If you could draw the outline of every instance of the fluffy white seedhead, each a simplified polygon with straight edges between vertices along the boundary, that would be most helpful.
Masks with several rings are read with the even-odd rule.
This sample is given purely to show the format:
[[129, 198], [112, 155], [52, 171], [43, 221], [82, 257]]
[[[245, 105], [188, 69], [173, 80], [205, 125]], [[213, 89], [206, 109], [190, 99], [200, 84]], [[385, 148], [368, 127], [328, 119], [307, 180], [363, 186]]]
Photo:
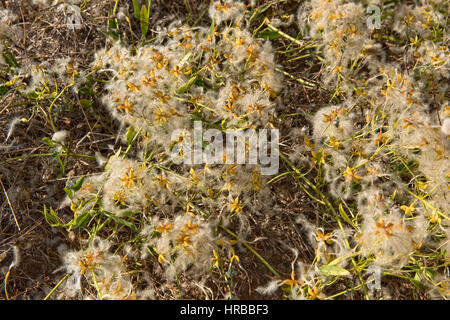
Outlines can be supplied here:
[[29, 63], [22, 66], [16, 69], [18, 74], [17, 81], [19, 91], [24, 94], [29, 95], [29, 94], [36, 95], [38, 99], [43, 99], [52, 97], [53, 93], [60, 85], [69, 87], [72, 92], [77, 93], [79, 88], [83, 86], [86, 80], [86, 70], [81, 70], [76, 63], [75, 63], [68, 58], [57, 58], [57, 59], [45, 61], [39, 64]]
[[109, 241], [99, 238], [95, 238], [90, 240], [85, 249], [66, 252], [63, 258], [66, 271], [71, 274], [66, 281], [65, 288], [68, 295], [72, 298], [82, 290], [81, 281], [83, 277], [91, 284], [97, 288], [97, 297], [94, 298], [111, 300], [126, 299], [130, 297], [134, 297], [131, 281], [122, 263], [123, 257], [109, 252], [111, 244]]
[[66, 130], [62, 130], [55, 132], [52, 137], [52, 140], [56, 142], [64, 143], [66, 140], [69, 134], [70, 133]]
[[273, 280], [264, 286], [258, 287], [255, 290], [262, 295], [270, 295], [274, 293], [278, 290], [281, 285], [279, 280]]
[[349, 138], [353, 131], [353, 123], [351, 119], [347, 113], [347, 108], [343, 106], [329, 106], [321, 109], [315, 114], [313, 121], [313, 136], [317, 144], [318, 143], [323, 143], [327, 139], [333, 139], [344, 140]]
[[15, 267], [16, 267], [20, 264], [21, 260], [20, 254], [19, 250], [17, 246], [12, 246], [13, 260], [9, 266], [8, 269], [10, 270]]
[[81, 29], [83, 23], [83, 19], [81, 15], [80, 7], [77, 6], [73, 4], [63, 3], [58, 7], [58, 11], [62, 11], [64, 15], [64, 22], [65, 24], [68, 29], [73, 31]]
[[19, 123], [23, 121], [23, 119], [17, 117], [10, 121], [9, 125], [9, 129], [8, 130], [7, 135], [4, 142], [6, 143], [9, 139], [13, 133], [16, 127]]
[[195, 270], [195, 272], [190, 274], [190, 277], [199, 278], [208, 273], [212, 262], [213, 254], [213, 250], [217, 250], [215, 243], [217, 241], [214, 237], [213, 230], [213, 225], [202, 219], [185, 214], [181, 214], [172, 220], [155, 220], [143, 230], [142, 235], [147, 239], [142, 248], [142, 254], [145, 258], [148, 254], [149, 250], [154, 252], [157, 256], [158, 260], [163, 266], [166, 277], [171, 281], [176, 276], [176, 272], [183, 272], [189, 269]]
[[424, 237], [426, 233], [427, 224], [424, 220], [419, 218], [415, 220], [413, 224], [407, 223], [402, 219], [402, 215], [398, 210], [394, 210], [387, 215], [380, 217], [371, 216], [369, 212], [366, 213], [363, 224], [361, 228], [361, 232], [360, 243], [363, 254], [367, 256], [374, 255], [376, 264], [382, 267], [391, 267], [402, 268], [408, 261], [410, 255], [416, 250], [419, 243], [423, 243]]
[[[14, 25], [18, 19], [18, 16], [12, 12], [8, 9], [0, 9], [0, 39], [4, 37], [11, 39], [14, 39], [16, 35], [16, 28]], [[3, 46], [0, 46], [0, 59], [0, 63], [4, 64], [3, 57], [2, 52], [3, 54]]]
[[226, 22], [231, 20], [238, 21], [242, 21], [247, 6], [239, 1], [229, 0], [224, 1], [216, 1], [211, 4], [209, 8], [209, 14], [211, 18], [215, 23], [219, 25], [223, 22]]
[[4, 25], [9, 26], [16, 22], [18, 18], [19, 17], [8, 9], [1, 9], [0, 12], [0, 25]]
[[444, 135], [449, 136], [450, 134], [450, 118], [446, 118], [442, 123], [441, 130], [443, 134], [444, 132]]
[[65, 266], [66, 272], [71, 274], [66, 280], [65, 287], [65, 293], [70, 297], [75, 297], [81, 290], [81, 279], [82, 277], [81, 272], [81, 268], [78, 264], [80, 259], [80, 255], [74, 252], [66, 253], [63, 259]]

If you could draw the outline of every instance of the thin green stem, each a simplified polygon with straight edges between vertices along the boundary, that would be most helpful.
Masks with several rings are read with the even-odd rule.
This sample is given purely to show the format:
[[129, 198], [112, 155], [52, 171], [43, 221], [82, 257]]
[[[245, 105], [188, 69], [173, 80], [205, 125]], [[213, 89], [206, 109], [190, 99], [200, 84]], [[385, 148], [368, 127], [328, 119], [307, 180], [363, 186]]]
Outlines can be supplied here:
[[[241, 243], [259, 259], [276, 277], [280, 278], [280, 274], [254, 249], [250, 246], [247, 242], [240, 240]], [[219, 227], [229, 234], [237, 239], [238, 239], [238, 236], [230, 230], [227, 228], [221, 225]]]
[[56, 285], [43, 300], [48, 300], [51, 296], [58, 288], [72, 273], [67, 273]]

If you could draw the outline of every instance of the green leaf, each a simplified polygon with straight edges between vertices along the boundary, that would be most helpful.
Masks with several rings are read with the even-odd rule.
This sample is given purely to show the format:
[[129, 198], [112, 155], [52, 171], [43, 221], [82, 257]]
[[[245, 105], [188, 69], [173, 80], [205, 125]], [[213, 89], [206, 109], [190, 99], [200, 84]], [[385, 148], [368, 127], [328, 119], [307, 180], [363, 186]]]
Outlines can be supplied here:
[[50, 226], [54, 227], [59, 225], [59, 222], [57, 217], [52, 207], [49, 207], [50, 211], [48, 211], [46, 205], [44, 205], [44, 217], [46, 221]]
[[278, 32], [267, 29], [260, 32], [256, 35], [257, 38], [272, 39], [276, 39], [280, 37], [281, 36]]
[[195, 83], [197, 79], [197, 76], [193, 76], [195, 77], [190, 78], [187, 82], [178, 88], [176, 92], [178, 94], [182, 94], [187, 92]]
[[350, 275], [350, 272], [347, 270], [338, 266], [334, 265], [324, 265], [319, 268], [321, 272], [324, 276], [346, 276]]
[[120, 37], [118, 32], [119, 30], [118, 24], [116, 20], [117, 19], [109, 19], [108, 22], [108, 31], [105, 35], [110, 36], [116, 41], [120, 40]]
[[[132, 231], [137, 232], [139, 232], [138, 231], [135, 225], [134, 225], [130, 222], [109, 212], [102, 210], [103, 214], [114, 221], [115, 222], [119, 224], [127, 227], [131, 229]], [[132, 212], [125, 212], [124, 215], [131, 214], [129, 213], [134, 213]]]
[[269, 4], [263, 5], [261, 6], [256, 9], [252, 15], [249, 22], [250, 24], [256, 19], [263, 13], [271, 7], [273, 3], [267, 3]]
[[4, 58], [6, 63], [11, 67], [19, 67], [19, 65], [15, 57], [6, 46], [4, 47], [3, 56]]
[[147, 34], [149, 26], [149, 18], [147, 8], [144, 4], [141, 8], [140, 15], [140, 23], [142, 35], [143, 38], [145, 38]]
[[108, 23], [109, 30], [116, 30], [118, 29], [118, 25], [116, 20], [114, 19], [110, 19], [109, 18]]
[[85, 212], [76, 217], [72, 222], [73, 223], [70, 227], [69, 229], [73, 229], [73, 227], [77, 228], [81, 228], [85, 226], [91, 216], [90, 212], [88, 211], [89, 212]]
[[148, 8], [147, 13], [147, 20], [149, 19], [150, 15], [150, 9], [152, 0], [147, 0], [147, 10]]
[[73, 198], [73, 191], [70, 189], [66, 187], [65, 186], [64, 190], [67, 195], [69, 198], [70, 199], [72, 200]]
[[80, 99], [80, 105], [83, 107], [92, 107], [92, 102], [90, 100], [86, 99]]
[[[94, 95], [93, 84], [91, 81], [92, 80], [88, 80], [85, 85], [86, 86], [80, 87], [79, 91], [84, 95]], [[82, 101], [80, 101], [81, 105], [84, 106]], [[84, 99], [82, 100], [86, 100], [88, 99]], [[107, 34], [104, 35], [107, 36]], [[85, 101], [84, 103], [86, 103]]]
[[140, 20], [140, 15], [139, 4], [137, 0], [132, 0], [132, 1], [134, 12], [136, 19]]
[[214, 35], [215, 20], [213, 17], [212, 22], [210, 26], [209, 32], [212, 38]]
[[55, 146], [54, 147], [54, 142], [49, 138], [47, 137], [45, 137], [42, 139], [44, 143], [48, 145], [49, 147], [54, 148]]
[[425, 268], [425, 273], [428, 277], [432, 278], [434, 277], [436, 273], [433, 269], [429, 268]]
[[134, 127], [131, 126], [128, 131], [126, 137], [128, 145], [131, 145], [134, 137], [135, 135], [135, 131]]
[[291, 293], [292, 290], [290, 286], [283, 286], [285, 287], [281, 287], [281, 290], [287, 293]]
[[81, 187], [85, 179], [84, 175], [83, 177], [82, 177], [70, 188], [74, 191], [77, 192]]
[[0, 86], [0, 98], [1, 98], [8, 92], [8, 88], [4, 86]]
[[424, 290], [423, 284], [419, 280], [415, 279], [409, 277], [410, 282], [413, 284], [415, 288], [421, 292], [425, 291]]
[[383, 3], [383, 9], [384, 9], [395, 6], [396, 5], [398, 1], [387, 1]]
[[352, 220], [349, 218], [344, 209], [342, 205], [342, 204], [343, 203], [339, 204], [339, 211], [343, 219], [348, 223], [355, 227], [356, 227]]

